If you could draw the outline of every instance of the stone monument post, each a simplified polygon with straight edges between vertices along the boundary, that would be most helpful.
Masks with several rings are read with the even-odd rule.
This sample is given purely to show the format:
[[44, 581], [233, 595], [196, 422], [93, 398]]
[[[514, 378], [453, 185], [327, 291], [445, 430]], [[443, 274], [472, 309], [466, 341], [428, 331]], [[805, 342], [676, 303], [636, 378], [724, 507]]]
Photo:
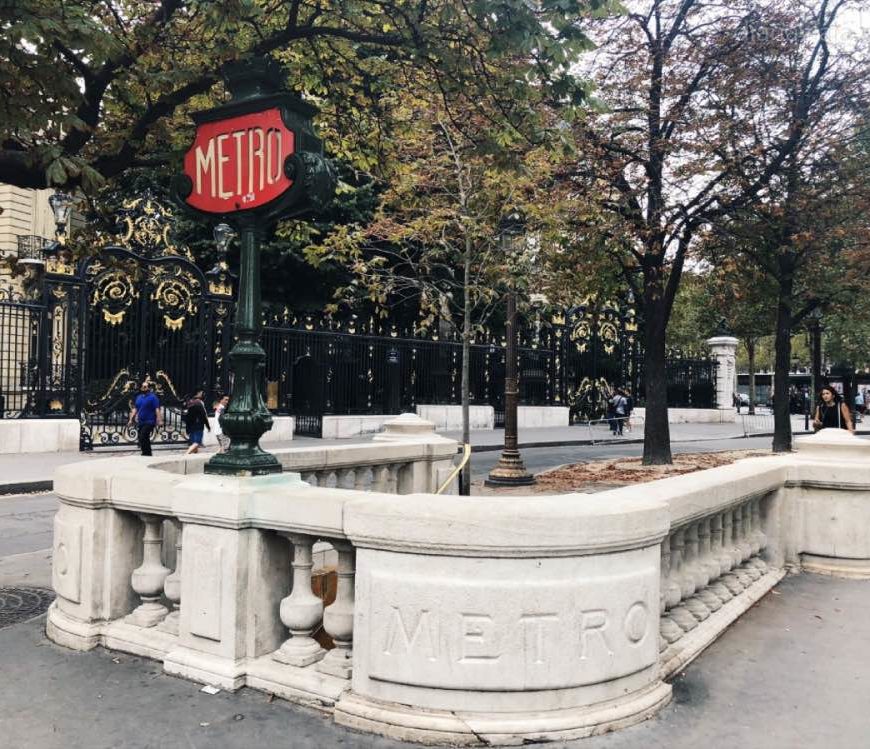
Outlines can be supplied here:
[[739, 340], [731, 335], [722, 332], [709, 338], [706, 342], [717, 363], [716, 392], [716, 403], [721, 415], [721, 421], [736, 421], [736, 412], [733, 406], [733, 396], [737, 389], [736, 352]]

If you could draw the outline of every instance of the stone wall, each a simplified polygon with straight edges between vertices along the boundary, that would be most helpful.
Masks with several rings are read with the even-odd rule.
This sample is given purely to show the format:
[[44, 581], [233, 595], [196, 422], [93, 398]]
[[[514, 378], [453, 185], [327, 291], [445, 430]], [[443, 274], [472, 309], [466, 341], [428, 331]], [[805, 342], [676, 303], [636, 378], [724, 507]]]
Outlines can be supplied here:
[[[402, 739], [438, 744], [516, 744], [583, 737], [645, 720], [671, 698], [666, 678], [689, 662], [790, 570], [808, 569], [870, 578], [870, 443], [836, 429], [797, 439], [797, 453], [738, 461], [732, 465], [592, 495], [482, 497], [434, 496], [439, 471], [448, 471], [457, 444], [413, 425], [408, 417], [378, 443], [281, 451], [281, 463], [302, 473], [247, 479], [203, 475], [201, 459], [120, 458], [61, 469], [54, 479], [62, 503], [55, 522], [53, 582], [58, 596], [48, 615], [47, 633], [54, 642], [81, 650], [100, 645], [160, 660], [166, 672], [232, 690], [245, 685], [328, 711], [341, 724]], [[311, 590], [312, 567], [318, 554], [336, 566], [336, 600], [326, 608]], [[321, 624], [335, 645], [328, 650], [312, 635]], [[164, 530], [169, 524], [182, 530], [175, 543]], [[172, 562], [166, 546], [177, 549]]]

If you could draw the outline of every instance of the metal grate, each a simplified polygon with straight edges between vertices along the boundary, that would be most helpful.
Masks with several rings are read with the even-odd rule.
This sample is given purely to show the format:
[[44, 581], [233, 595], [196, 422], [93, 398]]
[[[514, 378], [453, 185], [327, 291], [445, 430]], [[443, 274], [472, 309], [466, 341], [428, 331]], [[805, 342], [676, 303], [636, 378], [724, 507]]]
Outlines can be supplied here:
[[0, 629], [37, 617], [46, 612], [55, 597], [54, 591], [41, 588], [19, 587], [1, 587], [0, 592]]
[[322, 416], [318, 415], [295, 415], [295, 422], [294, 433], [301, 436], [322, 437], [322, 429], [323, 425]]
[[49, 242], [49, 240], [40, 236], [32, 235], [19, 235], [17, 238], [18, 252], [18, 261], [44, 262], [44, 248]]

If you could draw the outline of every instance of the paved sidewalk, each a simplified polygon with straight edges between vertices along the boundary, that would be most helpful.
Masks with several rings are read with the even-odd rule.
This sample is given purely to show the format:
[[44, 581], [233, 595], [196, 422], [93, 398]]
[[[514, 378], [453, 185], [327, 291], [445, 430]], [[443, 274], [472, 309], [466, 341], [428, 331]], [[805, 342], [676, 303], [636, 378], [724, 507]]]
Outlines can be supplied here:
[[[79, 452], [7, 454], [0, 455], [0, 495], [30, 491], [51, 490], [53, 472], [60, 466], [75, 462], [106, 458], [111, 456], [136, 454], [135, 450], [113, 448], [85, 453]], [[583, 445], [591, 444], [589, 429], [584, 424], [567, 427], [526, 428], [519, 431], [520, 448], [525, 449], [536, 447]], [[671, 440], [673, 444], [743, 438], [743, 426], [739, 422], [722, 424], [670, 424]], [[504, 442], [504, 429], [474, 430], [471, 437], [474, 452], [499, 451]], [[373, 434], [342, 440], [325, 440], [307, 437], [296, 437], [292, 441], [271, 443], [268, 448], [319, 446], [369, 441]], [[643, 442], [643, 430], [637, 427], [614, 439], [605, 425], [595, 429], [595, 443], [628, 444]], [[178, 446], [166, 448], [155, 447], [155, 454], [181, 454], [186, 448]], [[793, 420], [793, 429], [796, 436], [803, 433], [803, 419]], [[450, 430], [440, 434], [459, 440], [462, 432]], [[202, 452], [214, 452], [213, 447]], [[735, 443], [735, 449], [740, 449], [740, 445]]]
[[[732, 749], [866, 749], [870, 732], [870, 711], [866, 710], [870, 683], [870, 582], [841, 580], [805, 574], [785, 579], [674, 680], [674, 701], [654, 718], [632, 728], [575, 742], [545, 744], [556, 749], [646, 749], [650, 747]], [[412, 749], [415, 745], [352, 732], [336, 726], [329, 717], [249, 689], [211, 696], [201, 693], [199, 685], [163, 675], [159, 663], [101, 649], [86, 653], [71, 652], [46, 641], [43, 616], [36, 620], [0, 630], [0, 745], [5, 749], [248, 749], [276, 745], [296, 749]]]

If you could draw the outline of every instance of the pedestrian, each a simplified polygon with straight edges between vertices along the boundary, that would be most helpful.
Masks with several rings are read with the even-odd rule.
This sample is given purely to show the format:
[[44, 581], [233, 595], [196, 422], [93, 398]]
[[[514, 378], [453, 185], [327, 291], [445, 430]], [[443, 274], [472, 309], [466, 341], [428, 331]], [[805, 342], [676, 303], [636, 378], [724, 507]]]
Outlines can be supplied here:
[[735, 391], [732, 398], [732, 404], [736, 409], [738, 416], [740, 413], [741, 408], [742, 402], [740, 398]]
[[186, 454], [195, 454], [203, 444], [204, 429], [211, 430], [207, 412], [203, 401], [204, 393], [199, 389], [187, 403], [183, 419], [188, 436], [189, 447]]
[[146, 380], [140, 385], [140, 393], [136, 398], [128, 420], [128, 426], [132, 426], [135, 420], [137, 428], [137, 440], [142, 456], [152, 456], [151, 438], [155, 428], [162, 426], [163, 422], [159, 399], [154, 392], [154, 384]]
[[631, 415], [634, 409], [634, 402], [629, 390], [623, 390], [622, 392], [625, 398], [626, 403], [625, 408], [625, 426], [629, 432], [631, 430]]
[[219, 452], [223, 453], [227, 451], [230, 441], [228, 436], [224, 434], [221, 423], [221, 418], [227, 407], [230, 399], [228, 395], [224, 395], [219, 400], [215, 408], [215, 425], [213, 431], [217, 439], [219, 446]]
[[858, 414], [863, 416], [866, 407], [864, 393], [860, 389], [856, 389], [855, 402], [855, 408]]
[[624, 423], [626, 416], [626, 411], [627, 401], [621, 389], [617, 389], [613, 397], [611, 402], [613, 417], [611, 424], [611, 430], [614, 435], [622, 436]]
[[854, 433], [854, 429], [849, 408], [842, 400], [839, 394], [832, 387], [826, 386], [819, 391], [819, 403], [815, 411], [813, 424], [816, 431], [827, 428], [842, 428]]

